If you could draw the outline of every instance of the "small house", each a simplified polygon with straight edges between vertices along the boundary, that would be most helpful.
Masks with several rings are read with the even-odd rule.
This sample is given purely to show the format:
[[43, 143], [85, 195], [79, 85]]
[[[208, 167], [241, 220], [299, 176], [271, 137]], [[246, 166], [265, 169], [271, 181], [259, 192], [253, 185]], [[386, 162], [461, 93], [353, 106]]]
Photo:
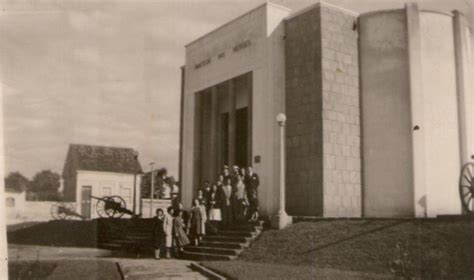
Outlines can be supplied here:
[[138, 153], [131, 148], [70, 144], [62, 174], [64, 182], [64, 188], [63, 190], [64, 200], [70, 202], [75, 202], [77, 212], [87, 219], [98, 217], [96, 207], [98, 200], [93, 197], [100, 198], [106, 196], [120, 196], [125, 202], [126, 208], [137, 213], [139, 208], [140, 190], [140, 175], [142, 171], [138, 158]]

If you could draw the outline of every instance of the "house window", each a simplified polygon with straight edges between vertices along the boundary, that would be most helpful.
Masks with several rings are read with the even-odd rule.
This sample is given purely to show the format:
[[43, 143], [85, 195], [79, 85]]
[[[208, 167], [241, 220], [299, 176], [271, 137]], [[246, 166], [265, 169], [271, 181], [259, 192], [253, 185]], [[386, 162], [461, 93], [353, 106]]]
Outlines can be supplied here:
[[102, 196], [110, 196], [112, 195], [112, 191], [111, 187], [102, 187]]
[[9, 208], [15, 207], [15, 198], [11, 197], [7, 197], [6, 200], [6, 207], [11, 207]]
[[131, 198], [131, 189], [126, 187], [122, 187], [121, 191], [121, 195], [124, 200], [125, 200], [127, 204], [131, 203], [132, 199]]

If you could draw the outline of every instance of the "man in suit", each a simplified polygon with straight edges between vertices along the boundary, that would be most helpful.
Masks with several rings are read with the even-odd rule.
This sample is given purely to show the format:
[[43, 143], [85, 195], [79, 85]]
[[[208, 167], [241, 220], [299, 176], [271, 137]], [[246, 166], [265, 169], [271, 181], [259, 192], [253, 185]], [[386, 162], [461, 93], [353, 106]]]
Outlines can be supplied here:
[[226, 179], [230, 178], [231, 176], [229, 171], [229, 167], [226, 165], [223, 166], [222, 174], [221, 174], [223, 178], [223, 183], [225, 183]]
[[240, 168], [236, 165], [234, 165], [232, 169], [232, 175], [231, 173], [232, 182], [232, 186], [235, 188], [237, 184], [238, 180], [238, 177], [240, 173]]
[[250, 165], [247, 169], [245, 181], [245, 185], [246, 185], [249, 202], [249, 221], [257, 221], [258, 219], [258, 208], [259, 210], [258, 201], [258, 188], [260, 183], [259, 181], [259, 177], [257, 173], [253, 172], [253, 169]]

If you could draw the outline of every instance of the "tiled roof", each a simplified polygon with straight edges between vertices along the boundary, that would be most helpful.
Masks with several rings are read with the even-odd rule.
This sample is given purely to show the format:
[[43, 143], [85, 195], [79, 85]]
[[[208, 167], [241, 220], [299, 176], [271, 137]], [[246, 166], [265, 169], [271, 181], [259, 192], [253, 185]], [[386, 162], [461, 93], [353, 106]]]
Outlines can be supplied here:
[[135, 160], [135, 152], [132, 148], [112, 147], [76, 144], [72, 144], [71, 143], [66, 161], [73, 165], [76, 170], [98, 171], [109, 172], [134, 174], [135, 172], [142, 173], [142, 169], [138, 160]]

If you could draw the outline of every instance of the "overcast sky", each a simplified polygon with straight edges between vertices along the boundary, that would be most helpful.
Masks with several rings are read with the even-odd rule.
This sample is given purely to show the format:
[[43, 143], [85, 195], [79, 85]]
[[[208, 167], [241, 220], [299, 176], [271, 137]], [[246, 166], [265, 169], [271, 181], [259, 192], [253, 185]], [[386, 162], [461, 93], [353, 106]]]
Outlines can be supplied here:
[[[223, 0], [208, 1], [188, 0], [150, 1], [58, 1], [48, 0], [16, 1], [1, 1], [0, 28], [0, 64], [2, 72], [6, 174], [11, 171], [18, 171], [30, 177], [40, 170], [46, 169], [61, 172], [69, 143], [132, 147], [140, 152], [139, 160], [145, 169], [151, 160], [158, 165], [167, 167], [172, 174], [177, 176], [179, 137], [180, 66], [184, 64], [184, 45], [189, 42], [264, 2], [260, 0], [251, 1]], [[379, 1], [334, 0], [326, 1], [360, 12], [391, 7], [402, 7], [404, 1]], [[450, 11], [455, 8], [463, 10], [472, 19], [472, 0], [437, 1], [421, 1], [422, 5]], [[316, 0], [277, 0], [272, 2], [297, 10], [316, 2]]]

